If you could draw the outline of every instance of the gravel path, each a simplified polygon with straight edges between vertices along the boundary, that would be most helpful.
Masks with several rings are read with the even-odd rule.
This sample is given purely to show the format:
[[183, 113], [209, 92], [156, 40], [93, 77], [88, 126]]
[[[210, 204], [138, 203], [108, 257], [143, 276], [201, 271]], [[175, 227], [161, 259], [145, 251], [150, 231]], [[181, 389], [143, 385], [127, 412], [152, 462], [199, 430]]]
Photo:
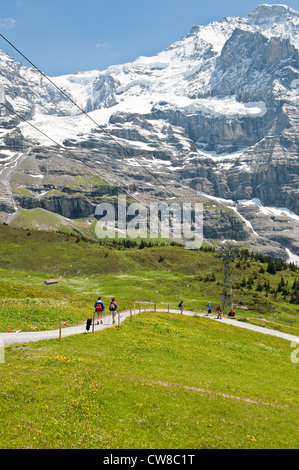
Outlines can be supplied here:
[[[52, 330], [50, 331], [38, 331], [11, 333], [0, 333], [0, 342], [6, 346], [13, 344], [19, 344], [49, 339], [59, 339], [59, 330]], [[278, 331], [238, 321], [235, 319], [223, 318], [218, 320], [213, 314], [208, 317], [212, 320], [232, 325], [233, 326], [250, 330], [265, 334], [279, 337], [291, 341], [296, 341], [299, 345], [299, 336]], [[87, 333], [86, 330], [86, 323], [82, 325], [71, 327], [63, 327], [61, 331], [61, 337], [63, 338], [71, 335]], [[107, 315], [103, 321], [105, 323], [101, 325], [94, 325], [94, 331], [99, 331], [112, 326], [112, 319], [111, 315]], [[184, 311], [183, 315], [192, 316], [197, 315], [203, 317], [208, 318], [207, 314], [192, 312], [194, 311]], [[128, 317], [130, 316], [130, 310], [120, 312], [120, 324]], [[175, 313], [180, 314], [180, 310], [170, 309], [170, 313]], [[157, 312], [168, 312], [168, 309], [157, 309]], [[118, 323], [118, 315], [116, 315], [116, 320], [115, 327]], [[91, 326], [91, 328], [89, 332], [93, 331]]]

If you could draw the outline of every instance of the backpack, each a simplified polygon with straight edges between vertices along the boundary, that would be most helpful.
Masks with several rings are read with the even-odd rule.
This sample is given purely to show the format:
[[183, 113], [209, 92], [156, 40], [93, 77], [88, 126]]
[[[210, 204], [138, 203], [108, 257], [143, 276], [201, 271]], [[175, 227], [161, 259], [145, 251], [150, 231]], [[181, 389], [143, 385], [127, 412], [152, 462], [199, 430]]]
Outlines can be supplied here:
[[100, 302], [96, 304], [96, 306], [95, 310], [98, 311], [102, 311], [103, 310], [103, 306], [101, 302]]
[[111, 302], [109, 306], [109, 310], [111, 311], [115, 311], [116, 310], [116, 306], [115, 302]]

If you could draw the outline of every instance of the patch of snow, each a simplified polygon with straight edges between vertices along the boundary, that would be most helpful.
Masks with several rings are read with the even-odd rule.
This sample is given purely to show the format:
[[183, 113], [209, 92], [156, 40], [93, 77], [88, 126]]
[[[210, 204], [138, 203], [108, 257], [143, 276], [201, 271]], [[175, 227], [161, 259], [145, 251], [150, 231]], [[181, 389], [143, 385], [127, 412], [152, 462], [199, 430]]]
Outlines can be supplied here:
[[226, 206], [228, 204], [235, 204], [235, 202], [233, 200], [227, 199], [222, 198], [209, 195], [206, 193], [199, 191], [197, 191], [197, 193], [205, 197], [215, 201], [221, 204]]
[[264, 101], [255, 102], [248, 102], [246, 103], [238, 102], [235, 97], [217, 98], [195, 99], [185, 98], [186, 103], [182, 106], [182, 96], [177, 99], [173, 99], [172, 103], [177, 105], [177, 107], [181, 107], [185, 112], [190, 113], [200, 112], [218, 117], [219, 115], [230, 118], [233, 117], [260, 116], [264, 116], [268, 110]]
[[299, 216], [293, 212], [286, 208], [267, 207], [262, 204], [261, 200], [257, 198], [254, 198], [250, 200], [239, 200], [238, 203], [246, 206], [253, 205], [259, 207], [261, 214], [272, 216], [270, 215], [281, 216], [286, 216], [298, 222], [299, 222]]
[[4, 163], [2, 162], [7, 162], [11, 160], [12, 156], [2, 158], [0, 155], [0, 164]]
[[[229, 153], [224, 153], [218, 154], [214, 151], [210, 151], [210, 152], [202, 150], [203, 149], [198, 149], [199, 156], [203, 156], [211, 159], [215, 162], [225, 162], [229, 160], [236, 160], [242, 156], [248, 149], [248, 147], [245, 147], [235, 152]], [[195, 158], [197, 157], [192, 157]]]
[[137, 147], [144, 150], [151, 151], [156, 150], [148, 144], [144, 142], [138, 141], [130, 141], [130, 144], [135, 147]]
[[299, 256], [294, 254], [287, 248], [285, 248], [288, 257], [287, 262], [290, 263], [294, 263], [298, 268], [299, 266]]

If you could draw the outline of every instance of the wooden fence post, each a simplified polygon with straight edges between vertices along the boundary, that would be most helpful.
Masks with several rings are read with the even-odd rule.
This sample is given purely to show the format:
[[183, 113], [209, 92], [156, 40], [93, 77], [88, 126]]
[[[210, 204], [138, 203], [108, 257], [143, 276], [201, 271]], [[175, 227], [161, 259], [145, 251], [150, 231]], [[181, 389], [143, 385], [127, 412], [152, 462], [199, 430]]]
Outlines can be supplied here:
[[59, 340], [61, 343], [61, 317], [59, 317]]

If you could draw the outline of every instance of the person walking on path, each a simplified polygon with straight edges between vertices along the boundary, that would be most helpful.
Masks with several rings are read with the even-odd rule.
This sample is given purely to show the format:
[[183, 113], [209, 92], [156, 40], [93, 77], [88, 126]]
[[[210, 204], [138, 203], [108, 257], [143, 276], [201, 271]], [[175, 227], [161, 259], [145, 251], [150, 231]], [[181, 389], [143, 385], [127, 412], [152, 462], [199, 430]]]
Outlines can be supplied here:
[[179, 307], [182, 315], [183, 312], [183, 308], [184, 310], [183, 305], [183, 300], [179, 303], [178, 307]]
[[104, 302], [101, 299], [101, 297], [98, 297], [98, 299], [95, 303], [94, 308], [95, 308], [95, 312], [97, 315], [97, 325], [99, 325], [99, 319], [101, 324], [103, 323], [102, 321], [103, 315], [105, 308]]
[[115, 316], [117, 312], [117, 303], [115, 301], [115, 297], [112, 297], [109, 307], [109, 311], [111, 312], [112, 316], [112, 323], [115, 324]]
[[212, 307], [210, 301], [207, 305], [208, 313], [208, 315], [212, 313]]
[[216, 306], [216, 311], [218, 315], [217, 314], [217, 319], [221, 319], [222, 318], [221, 315], [221, 306], [219, 303], [217, 307]]

